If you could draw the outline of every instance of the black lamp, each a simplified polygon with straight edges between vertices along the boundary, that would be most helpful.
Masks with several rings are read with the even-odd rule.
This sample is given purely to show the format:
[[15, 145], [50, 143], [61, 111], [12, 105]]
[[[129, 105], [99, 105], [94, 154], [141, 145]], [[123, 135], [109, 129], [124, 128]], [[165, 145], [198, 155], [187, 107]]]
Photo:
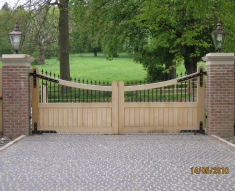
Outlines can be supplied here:
[[222, 29], [222, 25], [220, 20], [218, 20], [218, 22], [216, 30], [212, 32], [212, 37], [215, 47], [218, 52], [222, 52], [225, 46], [225, 43], [226, 37], [228, 33]]
[[15, 25], [14, 30], [8, 34], [12, 47], [12, 49], [16, 52], [14, 53], [18, 54], [18, 50], [20, 50], [22, 46], [24, 38], [24, 36], [20, 30], [19, 29], [18, 20]]

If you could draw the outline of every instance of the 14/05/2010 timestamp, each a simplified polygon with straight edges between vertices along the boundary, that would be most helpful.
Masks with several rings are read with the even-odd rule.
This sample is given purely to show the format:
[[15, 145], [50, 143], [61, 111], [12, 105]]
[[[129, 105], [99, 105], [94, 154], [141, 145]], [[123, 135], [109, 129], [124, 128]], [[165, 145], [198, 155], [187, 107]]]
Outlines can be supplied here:
[[227, 167], [192, 167], [191, 170], [191, 174], [229, 174], [229, 168]]

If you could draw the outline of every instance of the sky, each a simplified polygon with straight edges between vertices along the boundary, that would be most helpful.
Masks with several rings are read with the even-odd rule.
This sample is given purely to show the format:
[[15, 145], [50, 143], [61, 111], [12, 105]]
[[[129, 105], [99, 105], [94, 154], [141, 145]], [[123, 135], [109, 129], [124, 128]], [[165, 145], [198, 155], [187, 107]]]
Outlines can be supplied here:
[[10, 6], [11, 7], [16, 7], [14, 6], [19, 5], [25, 2], [27, 0], [0, 0], [0, 10], [6, 1]]

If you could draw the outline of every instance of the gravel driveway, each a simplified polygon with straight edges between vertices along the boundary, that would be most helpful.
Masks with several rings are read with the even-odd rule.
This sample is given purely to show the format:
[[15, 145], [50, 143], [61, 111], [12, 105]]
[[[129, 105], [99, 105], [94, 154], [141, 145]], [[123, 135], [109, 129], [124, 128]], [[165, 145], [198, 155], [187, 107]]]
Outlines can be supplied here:
[[[15, 190], [29, 191], [68, 190], [152, 190], [235, 190], [235, 149], [228, 145], [210, 136], [205, 135], [149, 134], [111, 135], [79, 134], [64, 134], [50, 135], [49, 134], [26, 137], [10, 147], [0, 152], [0, 190], [4, 190], [8, 191]], [[222, 174], [212, 174], [220, 172]]]

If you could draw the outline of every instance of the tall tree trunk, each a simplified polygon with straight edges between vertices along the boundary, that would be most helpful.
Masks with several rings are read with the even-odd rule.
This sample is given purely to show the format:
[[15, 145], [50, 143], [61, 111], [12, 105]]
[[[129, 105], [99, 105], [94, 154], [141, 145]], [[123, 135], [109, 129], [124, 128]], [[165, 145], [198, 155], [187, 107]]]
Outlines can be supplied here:
[[70, 74], [69, 55], [69, 28], [68, 24], [69, 20], [68, 15], [68, 8], [69, 0], [60, 0], [59, 7], [60, 14], [59, 19], [59, 39], [60, 57], [60, 76], [64, 78], [70, 79]]
[[193, 73], [197, 71], [197, 61], [190, 62], [190, 61], [185, 60], [185, 65], [186, 71], [188, 75]]
[[98, 52], [96, 48], [92, 51], [94, 52], [94, 57], [97, 57], [97, 54]]
[[45, 53], [43, 48], [41, 46], [39, 49], [38, 62], [39, 64], [44, 65], [45, 63]]
[[166, 69], [169, 69], [170, 72], [167, 74], [166, 75], [167, 80], [168, 79], [172, 78], [172, 79], [176, 78], [176, 63], [174, 62], [167, 62], [166, 65]]
[[195, 52], [196, 50], [195, 51], [195, 46], [185, 46], [185, 56], [184, 54], [185, 65], [186, 71], [188, 75], [193, 73], [197, 71], [197, 63], [199, 59], [198, 57], [191, 57], [191, 54]]

